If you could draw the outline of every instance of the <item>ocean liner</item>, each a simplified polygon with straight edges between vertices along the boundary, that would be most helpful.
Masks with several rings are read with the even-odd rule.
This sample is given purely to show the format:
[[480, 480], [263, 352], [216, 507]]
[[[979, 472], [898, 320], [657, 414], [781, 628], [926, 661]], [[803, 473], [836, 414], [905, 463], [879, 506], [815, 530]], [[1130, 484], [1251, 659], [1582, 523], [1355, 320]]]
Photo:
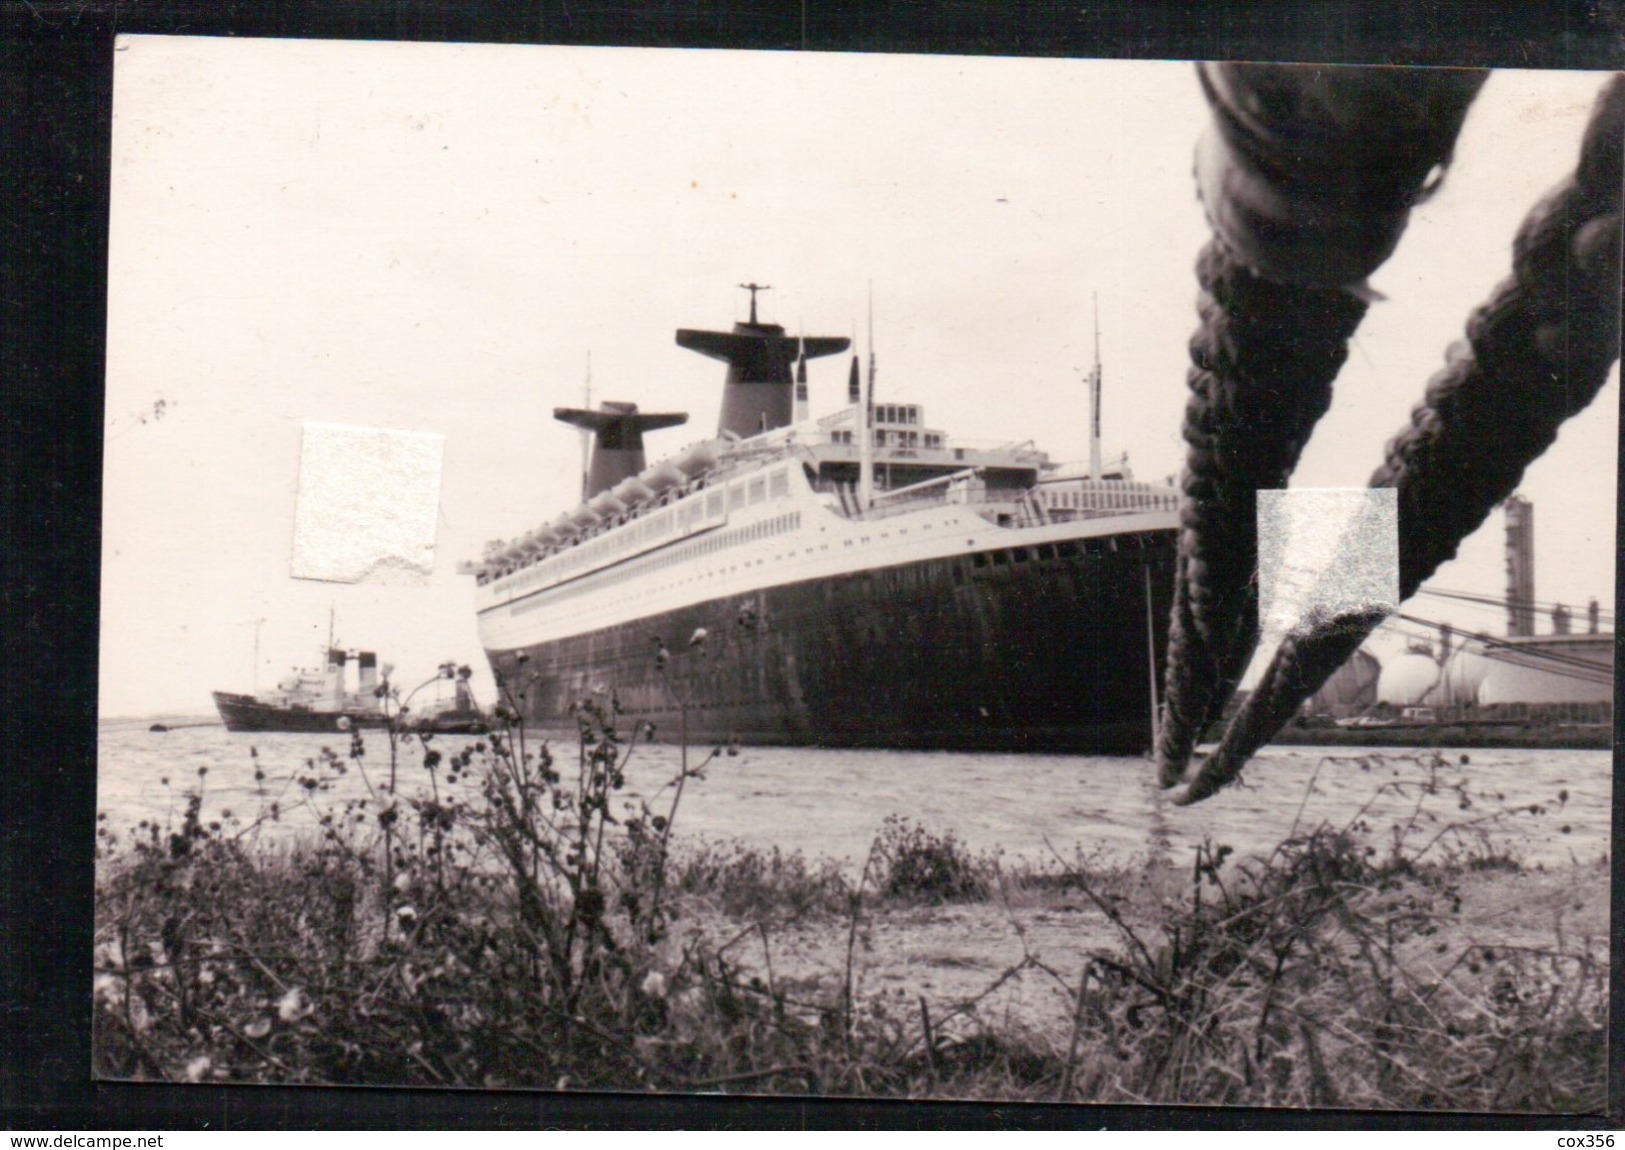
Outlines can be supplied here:
[[572, 702], [596, 694], [655, 724], [658, 737], [760, 744], [1132, 754], [1148, 749], [1170, 604], [1177, 521], [1175, 489], [1133, 480], [1124, 461], [1101, 463], [1098, 353], [1092, 376], [1091, 456], [1087, 467], [1057, 465], [1030, 443], [974, 444], [929, 428], [920, 404], [875, 402], [873, 350], [866, 385], [853, 355], [845, 407], [819, 419], [807, 417], [807, 362], [848, 350], [847, 338], [798, 336], [758, 319], [753, 285], [749, 319], [725, 331], [677, 330], [677, 345], [726, 363], [719, 434], [647, 467], [642, 434], [686, 421], [683, 413], [643, 412], [632, 402], [555, 410], [556, 418], [593, 435], [583, 503], [517, 539], [494, 543], [463, 571], [473, 575], [481, 640], [505, 696], [530, 724], [565, 726]]

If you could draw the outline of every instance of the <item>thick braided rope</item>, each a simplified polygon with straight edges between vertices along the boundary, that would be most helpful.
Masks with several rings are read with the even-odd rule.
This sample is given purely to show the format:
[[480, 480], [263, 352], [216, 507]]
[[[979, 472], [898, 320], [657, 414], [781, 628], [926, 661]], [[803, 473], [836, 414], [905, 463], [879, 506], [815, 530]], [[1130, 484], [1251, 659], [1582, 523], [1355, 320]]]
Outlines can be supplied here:
[[1332, 381], [1348, 355], [1348, 341], [1367, 309], [1364, 303], [1341, 290], [1288, 287], [1259, 277], [1214, 239], [1198, 260], [1200, 326], [1190, 345], [1189, 399], [1182, 431], [1188, 447], [1183, 477], [1178, 572], [1157, 751], [1163, 786], [1176, 784], [1200, 734], [1218, 715], [1246, 667], [1257, 639], [1256, 492], [1281, 485], [1292, 472], [1315, 424], [1329, 407]]
[[1258, 640], [1256, 491], [1284, 485], [1330, 399], [1332, 382], [1347, 356], [1347, 343], [1367, 309], [1354, 289], [1392, 251], [1431, 172], [1446, 162], [1463, 118], [1486, 73], [1471, 70], [1329, 69], [1285, 65], [1211, 64], [1198, 69], [1215, 120], [1197, 150], [1196, 175], [1214, 238], [1198, 259], [1200, 328], [1192, 340], [1178, 570], [1156, 751], [1162, 786], [1177, 784], [1201, 735], [1231, 697]]
[[[1398, 488], [1401, 599], [1409, 597], [1515, 489], [1527, 465], [1549, 448], [1562, 423], [1587, 405], [1604, 383], [1619, 352], [1622, 151], [1625, 147], [1625, 81], [1613, 79], [1599, 99], [1586, 133], [1576, 174], [1545, 197], [1523, 222], [1513, 246], [1513, 273], [1469, 319], [1466, 342], [1454, 346], [1407, 427], [1392, 440], [1369, 485]], [[1179, 802], [1197, 802], [1233, 780], [1247, 761], [1345, 661], [1383, 618], [1380, 614], [1344, 618], [1283, 642], [1254, 692]]]

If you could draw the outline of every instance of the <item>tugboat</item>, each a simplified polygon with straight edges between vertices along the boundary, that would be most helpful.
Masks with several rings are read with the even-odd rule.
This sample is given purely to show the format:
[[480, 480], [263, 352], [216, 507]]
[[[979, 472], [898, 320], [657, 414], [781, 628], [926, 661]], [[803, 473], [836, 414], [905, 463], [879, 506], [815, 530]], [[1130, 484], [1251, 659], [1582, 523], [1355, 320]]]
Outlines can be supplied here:
[[[376, 691], [379, 679], [376, 654], [370, 651], [349, 652], [333, 646], [330, 637], [322, 669], [297, 669], [280, 681], [274, 691], [261, 694], [244, 694], [216, 691], [211, 694], [228, 732], [346, 732], [354, 729], [387, 727], [390, 720]], [[353, 657], [358, 669], [355, 690], [346, 691], [346, 668]]]
[[475, 701], [470, 684], [473, 668], [450, 661], [440, 665], [436, 682], [454, 681], [453, 696], [448, 700], [443, 694], [424, 704], [415, 712], [411, 705], [412, 696], [408, 696], [398, 717], [397, 728], [419, 734], [451, 734], [476, 735], [488, 733], [490, 729], [487, 717]]

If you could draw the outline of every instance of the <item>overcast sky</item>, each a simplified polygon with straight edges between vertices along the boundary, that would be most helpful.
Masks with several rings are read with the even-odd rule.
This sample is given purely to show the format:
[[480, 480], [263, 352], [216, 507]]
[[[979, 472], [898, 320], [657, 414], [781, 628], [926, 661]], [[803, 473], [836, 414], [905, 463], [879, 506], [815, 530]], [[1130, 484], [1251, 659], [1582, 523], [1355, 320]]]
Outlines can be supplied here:
[[[969, 438], [1033, 440], [1060, 460], [1087, 455], [1083, 372], [1091, 360], [1091, 297], [1100, 297], [1107, 454], [1126, 449], [1138, 478], [1161, 478], [1178, 471], [1187, 343], [1195, 322], [1193, 261], [1206, 233], [1188, 169], [1206, 113], [1189, 64], [126, 37], [116, 52], [104, 517], [101, 713], [207, 712], [210, 689], [246, 690], [316, 658], [332, 607], [345, 645], [376, 649], [409, 687], [447, 658], [473, 663], [490, 698], [472, 610], [472, 581], [454, 570], [492, 538], [518, 535], [572, 505], [580, 484], [578, 434], [550, 419], [553, 406], [580, 403], [589, 352], [595, 397], [691, 413], [689, 426], [649, 436], [652, 458], [715, 433], [722, 366], [674, 346], [677, 326], [725, 328], [747, 311], [740, 281], [768, 282], [761, 317], [813, 335], [862, 335], [871, 280], [880, 399], [924, 403], [929, 424]], [[1444, 191], [1420, 209], [1397, 254], [1372, 280], [1388, 300], [1372, 308], [1295, 485], [1362, 485], [1472, 309], [1507, 272], [1509, 237], [1529, 205], [1570, 168], [1598, 76], [1569, 73], [1498, 73], [1473, 109]], [[304, 420], [436, 433], [445, 439], [435, 572], [422, 586], [319, 583], [289, 575]], [[1612, 608], [1618, 387], [1613, 382], [1528, 475], [1522, 491], [1536, 503], [1537, 597]], [[1434, 583], [1499, 596], [1505, 587], [1498, 513]], [[812, 364], [814, 414], [844, 402], [844, 359]], [[1416, 613], [1500, 631], [1503, 616], [1419, 601]]]

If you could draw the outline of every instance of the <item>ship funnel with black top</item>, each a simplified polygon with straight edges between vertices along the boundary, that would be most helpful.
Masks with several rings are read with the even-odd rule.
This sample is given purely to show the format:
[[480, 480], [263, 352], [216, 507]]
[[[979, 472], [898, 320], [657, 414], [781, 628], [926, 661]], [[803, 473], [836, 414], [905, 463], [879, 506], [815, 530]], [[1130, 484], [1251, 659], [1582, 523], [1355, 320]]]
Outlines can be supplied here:
[[736, 323], [731, 332], [679, 329], [676, 333], [677, 344], [728, 364], [718, 432], [747, 437], [792, 424], [795, 382], [792, 366], [803, 356], [809, 359], [845, 351], [851, 344], [845, 337], [790, 337], [781, 325], [757, 322], [756, 293], [769, 286], [752, 283], [739, 285], [751, 292], [750, 320]]
[[586, 498], [591, 499], [645, 470], [646, 458], [642, 438], [643, 432], [681, 425], [687, 421], [687, 413], [642, 413], [635, 403], [603, 401], [598, 410], [554, 408], [554, 417], [563, 422], [594, 433], [594, 443], [588, 474]]

